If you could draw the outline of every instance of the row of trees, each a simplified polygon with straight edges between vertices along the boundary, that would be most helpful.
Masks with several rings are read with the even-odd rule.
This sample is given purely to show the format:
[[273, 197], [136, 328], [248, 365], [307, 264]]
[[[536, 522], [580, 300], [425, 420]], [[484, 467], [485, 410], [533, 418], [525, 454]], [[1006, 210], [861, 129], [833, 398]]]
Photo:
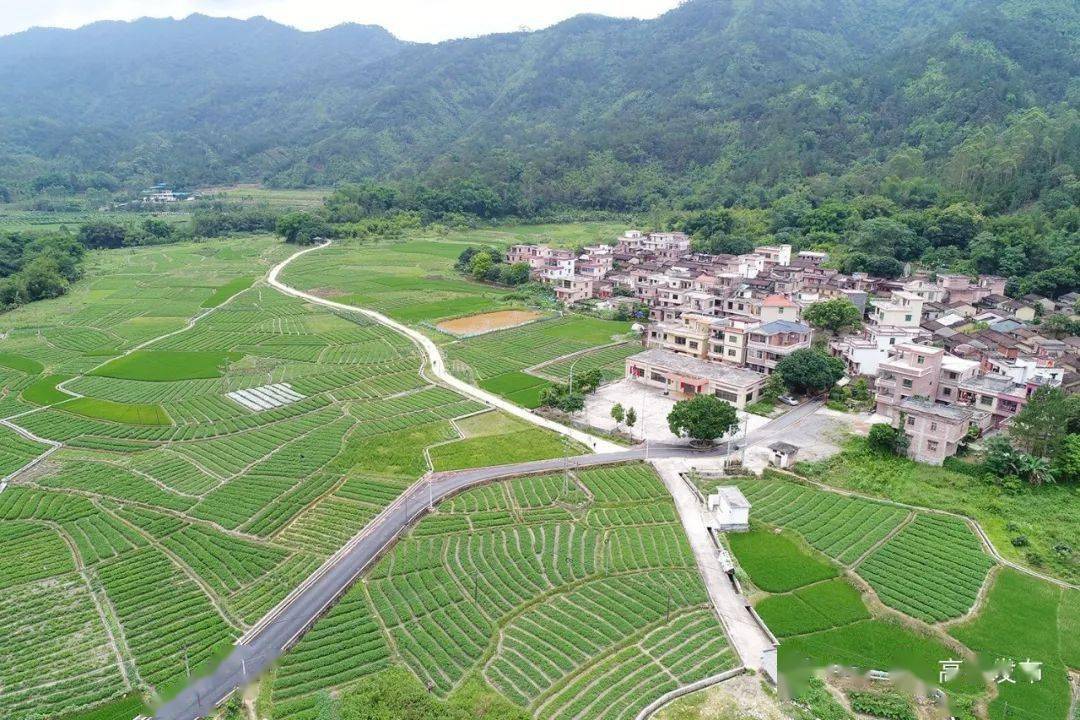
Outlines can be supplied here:
[[506, 263], [501, 249], [487, 246], [481, 247], [468, 246], [461, 252], [455, 263], [455, 267], [459, 272], [466, 274], [479, 281], [492, 282], [508, 286], [522, 285], [528, 282], [530, 278], [530, 266], [526, 263]]

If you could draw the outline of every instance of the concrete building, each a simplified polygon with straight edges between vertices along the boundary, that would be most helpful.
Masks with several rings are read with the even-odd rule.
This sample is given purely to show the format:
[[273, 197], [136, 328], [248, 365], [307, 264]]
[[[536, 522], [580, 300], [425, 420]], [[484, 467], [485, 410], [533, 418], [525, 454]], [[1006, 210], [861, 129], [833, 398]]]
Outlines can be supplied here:
[[892, 416], [892, 426], [901, 429], [908, 438], [908, 456], [916, 461], [934, 465], [942, 465], [945, 458], [955, 454], [973, 422], [976, 412], [966, 407], [944, 405], [920, 398], [908, 398], [901, 402]]
[[768, 375], [772, 373], [779, 362], [796, 350], [811, 348], [813, 332], [809, 326], [801, 323], [782, 320], [777, 320], [749, 329], [746, 347], [746, 364], [749, 369]]
[[710, 524], [713, 529], [724, 532], [737, 531], [745, 531], [749, 529], [749, 514], [751, 504], [737, 486], [718, 486], [715, 493], [710, 493], [707, 498], [707, 510], [712, 516]]
[[628, 357], [625, 363], [626, 377], [663, 390], [677, 397], [691, 397], [698, 394], [712, 394], [741, 409], [758, 398], [765, 385], [765, 376], [750, 371], [656, 348]]
[[763, 257], [767, 265], [787, 266], [791, 264], [792, 252], [792, 246], [788, 244], [784, 244], [776, 246], [759, 246], [754, 249], [754, 254], [758, 255]]

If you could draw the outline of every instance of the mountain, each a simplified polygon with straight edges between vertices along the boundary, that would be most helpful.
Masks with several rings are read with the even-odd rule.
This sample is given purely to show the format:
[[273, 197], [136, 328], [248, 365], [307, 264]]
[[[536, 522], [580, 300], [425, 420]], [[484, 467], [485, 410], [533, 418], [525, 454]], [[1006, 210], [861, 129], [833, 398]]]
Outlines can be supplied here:
[[638, 209], [657, 201], [686, 207], [766, 203], [801, 183], [826, 182], [875, 191], [886, 178], [931, 177], [945, 188], [1003, 208], [1030, 202], [1071, 166], [1074, 176], [1080, 145], [1080, 6], [1072, 0], [692, 0], [649, 22], [582, 15], [538, 32], [502, 34], [430, 45], [401, 43], [379, 28], [351, 26], [307, 34], [258, 18], [242, 21], [206, 18], [100, 23], [74, 31], [36, 30], [0, 39], [0, 182], [25, 190], [56, 184], [137, 184], [159, 179], [188, 184], [247, 179], [292, 186], [367, 180], [444, 184], [469, 179], [496, 193], [518, 213], [559, 206]]

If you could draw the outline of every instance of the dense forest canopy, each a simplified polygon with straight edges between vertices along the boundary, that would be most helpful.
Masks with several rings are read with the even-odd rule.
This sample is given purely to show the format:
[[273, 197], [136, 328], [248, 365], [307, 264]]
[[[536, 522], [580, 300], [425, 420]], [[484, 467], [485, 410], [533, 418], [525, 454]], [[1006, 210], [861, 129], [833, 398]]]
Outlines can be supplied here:
[[844, 268], [894, 275], [909, 261], [1016, 277], [1011, 289], [1073, 290], [1080, 251], [1080, 4], [1072, 0], [691, 0], [653, 21], [580, 16], [541, 31], [502, 34], [430, 45], [400, 42], [380, 28], [350, 25], [314, 33], [301, 32], [258, 18], [246, 22], [206, 17], [97, 24], [75, 31], [35, 30], [0, 39], [0, 200], [137, 188], [160, 180], [184, 187], [244, 180], [279, 186], [338, 186], [327, 211], [333, 221], [355, 223], [403, 213], [414, 219], [537, 217], [569, 212], [667, 213], [665, 222], [692, 231], [703, 248], [735, 252], [761, 239], [787, 239], [802, 247], [842, 248]]

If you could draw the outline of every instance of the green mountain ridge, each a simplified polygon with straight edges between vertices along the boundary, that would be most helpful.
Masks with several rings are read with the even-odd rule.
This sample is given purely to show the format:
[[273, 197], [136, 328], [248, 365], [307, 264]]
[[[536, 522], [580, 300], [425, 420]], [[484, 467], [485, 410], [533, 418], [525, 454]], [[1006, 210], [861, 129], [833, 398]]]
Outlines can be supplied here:
[[689, 207], [767, 203], [800, 183], [820, 181], [874, 189], [886, 178], [934, 177], [948, 189], [1004, 211], [1038, 199], [1080, 157], [1080, 6], [1066, 0], [692, 0], [651, 21], [579, 16], [540, 31], [499, 34], [432, 45], [400, 42], [380, 28], [351, 25], [308, 34], [259, 18], [243, 21], [208, 18], [101, 23], [74, 31], [36, 30], [0, 39], [0, 183], [32, 190], [97, 172], [104, 184], [133, 185], [159, 180], [190, 185], [246, 180], [284, 186], [322, 185], [371, 179], [441, 184], [467, 178], [491, 189], [523, 215], [547, 206], [631, 210], [661, 202]]

